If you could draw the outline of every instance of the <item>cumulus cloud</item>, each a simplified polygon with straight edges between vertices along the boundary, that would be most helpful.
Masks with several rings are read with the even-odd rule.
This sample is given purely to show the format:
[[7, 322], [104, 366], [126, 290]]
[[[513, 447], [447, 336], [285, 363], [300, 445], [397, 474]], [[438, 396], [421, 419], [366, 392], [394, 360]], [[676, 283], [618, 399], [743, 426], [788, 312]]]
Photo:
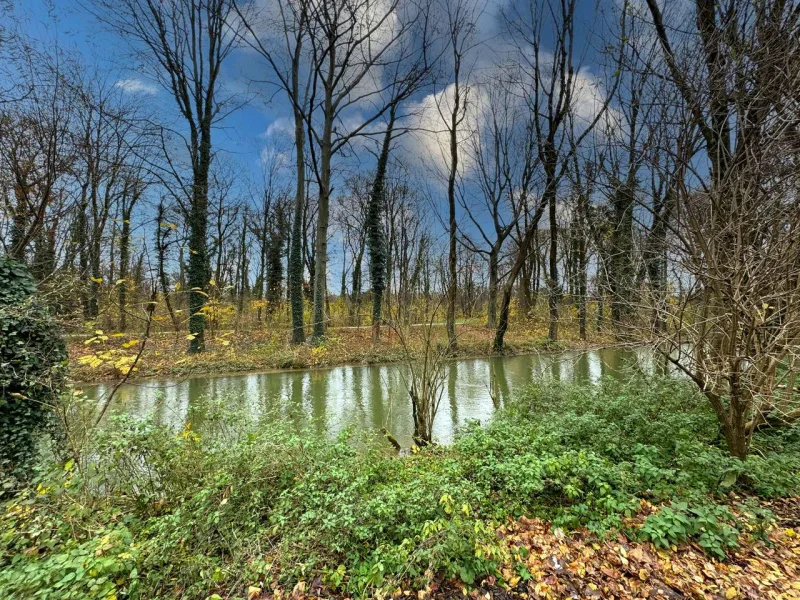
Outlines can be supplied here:
[[279, 138], [286, 137], [289, 139], [293, 139], [294, 131], [294, 122], [292, 118], [286, 117], [279, 117], [271, 122], [264, 133], [263, 136], [267, 138]]
[[[411, 157], [419, 160], [437, 172], [445, 172], [450, 159], [449, 136], [447, 125], [453, 105], [455, 86], [451, 84], [436, 93], [428, 94], [413, 106], [405, 123], [412, 131], [411, 141], [407, 148]], [[490, 97], [491, 76], [483, 82], [462, 84], [462, 103], [466, 97], [466, 110], [458, 131], [459, 159], [459, 170], [462, 177], [474, 167], [474, 161], [469, 150], [494, 110]], [[603, 82], [588, 69], [582, 69], [575, 75], [572, 93], [572, 101], [575, 124], [579, 130], [588, 126], [595, 120], [606, 102], [607, 94]], [[597, 125], [596, 132], [600, 136], [620, 129], [622, 119], [614, 107], [610, 106]], [[513, 86], [512, 95], [522, 99], [531, 90], [525, 81], [513, 83], [506, 79], [507, 85]], [[498, 71], [502, 67], [498, 66], [492, 70]]]
[[158, 87], [155, 85], [142, 80], [140, 79], [133, 78], [127, 79], [120, 80], [115, 83], [115, 87], [117, 87], [128, 93], [135, 94], [155, 95], [158, 91]]
[[[450, 137], [446, 119], [450, 118], [455, 95], [455, 85], [451, 84], [437, 92], [427, 95], [412, 108], [407, 125], [413, 133], [411, 145], [411, 154], [438, 172], [445, 172], [450, 159]], [[467, 101], [463, 120], [459, 126], [457, 136], [459, 148], [465, 148], [475, 134], [487, 108], [484, 94], [479, 86], [462, 85], [462, 102]], [[461, 174], [467, 172], [472, 165], [469, 153], [462, 151], [459, 155], [459, 163]]]

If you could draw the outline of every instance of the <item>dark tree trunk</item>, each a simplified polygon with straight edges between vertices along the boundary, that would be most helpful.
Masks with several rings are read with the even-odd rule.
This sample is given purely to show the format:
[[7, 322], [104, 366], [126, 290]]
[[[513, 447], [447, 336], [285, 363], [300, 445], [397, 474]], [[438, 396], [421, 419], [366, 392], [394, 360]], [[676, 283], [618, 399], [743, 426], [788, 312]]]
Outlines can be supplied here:
[[293, 219], [288, 268], [289, 293], [292, 319], [292, 343], [299, 344], [305, 341], [303, 310], [304, 301], [303, 296], [303, 272], [304, 268], [303, 253], [303, 234], [305, 194], [304, 125], [299, 109], [295, 109], [296, 182], [297, 186], [293, 210]]
[[456, 87], [452, 124], [450, 135], [450, 156], [451, 160], [448, 184], [449, 232], [448, 276], [446, 325], [448, 340], [448, 345], [450, 352], [455, 352], [457, 344], [455, 329], [455, 318], [457, 294], [457, 231], [455, 185], [458, 165], [458, 157], [456, 120], [459, 103], [458, 87]]
[[558, 235], [556, 201], [557, 197], [556, 180], [557, 157], [550, 141], [546, 153], [545, 169], [546, 179], [545, 195], [548, 208], [550, 237], [549, 244], [549, 274], [548, 278], [549, 298], [548, 302], [550, 319], [549, 328], [549, 340], [553, 342], [558, 341], [558, 331], [560, 290], [559, 283], [557, 255], [558, 247]]
[[582, 340], [587, 340], [587, 247], [585, 233], [582, 231], [578, 245], [578, 272], [577, 276], [578, 282], [578, 290], [577, 288], [578, 300], [579, 334]]
[[519, 251], [514, 263], [509, 273], [503, 290], [498, 323], [493, 344], [493, 351], [499, 353], [503, 351], [504, 345], [504, 336], [508, 329], [510, 305], [516, 279], [529, 255], [532, 241], [536, 235], [538, 224], [546, 204], [546, 201], [538, 208], [521, 241], [519, 247]]
[[248, 278], [249, 263], [247, 259], [247, 233], [248, 211], [249, 210], [245, 209], [242, 222], [242, 229], [240, 241], [239, 272], [238, 282], [237, 309], [237, 324], [240, 319], [244, 309], [245, 298], [247, 294], [249, 277]]
[[[267, 305], [268, 314], [273, 314], [280, 304], [282, 295], [281, 291], [284, 277], [282, 256], [284, 239], [285, 233], [272, 236], [269, 242], [267, 253]], [[283, 224], [279, 224], [279, 229], [283, 232]]]
[[[172, 307], [165, 266], [167, 246], [165, 239], [166, 234], [164, 226], [165, 218], [165, 209], [163, 203], [159, 202], [157, 209], [157, 213], [155, 225], [156, 229], [156, 235], [155, 239], [158, 256], [158, 276], [160, 285], [166, 306], [172, 323], [176, 333], [180, 330], [180, 323]], [[179, 261], [182, 265], [182, 255]], [[181, 267], [181, 274], [183, 270]]]
[[362, 268], [365, 245], [362, 239], [359, 249], [354, 259], [352, 277], [351, 304], [351, 325], [360, 327], [361, 321], [362, 285]]
[[611, 309], [612, 319], [615, 329], [619, 333], [633, 306], [634, 280], [632, 253], [633, 249], [633, 218], [634, 196], [633, 189], [630, 182], [620, 183], [612, 196], [612, 203], [614, 214], [614, 225], [611, 242], [610, 273]]
[[332, 134], [333, 122], [326, 118], [320, 152], [321, 156], [321, 164], [315, 249], [315, 258], [313, 278], [313, 338], [315, 342], [319, 342], [324, 338], [327, 327], [326, 309], [327, 305], [327, 242], [329, 219], [329, 208], [331, 188], [331, 162], [333, 150], [330, 139]]
[[119, 322], [120, 331], [125, 331], [127, 326], [127, 291], [132, 288], [128, 279], [130, 263], [131, 219], [134, 208], [141, 195], [141, 190], [135, 182], [132, 187], [125, 190], [122, 200], [120, 241], [119, 242], [119, 278], [121, 282], [118, 286], [118, 297], [120, 317]]
[[119, 316], [119, 329], [121, 333], [127, 330], [127, 292], [130, 282], [127, 281], [130, 258], [130, 213], [123, 212], [123, 219], [120, 236], [119, 273], [120, 284], [117, 286], [118, 290]]
[[[389, 115], [389, 119], [383, 141], [367, 209], [366, 225], [367, 231], [367, 240], [370, 257], [370, 280], [372, 291], [372, 336], [374, 341], [379, 338], [382, 319], [382, 311], [384, 295], [386, 284], [387, 248], [386, 237], [381, 218], [385, 209], [385, 181], [395, 119], [395, 111], [392, 107]], [[359, 266], [359, 280], [360, 278], [360, 264]]]
[[499, 248], [492, 248], [490, 253], [488, 262], [489, 270], [488, 296], [487, 305], [487, 320], [486, 327], [494, 329], [497, 325], [497, 301], [498, 275], [498, 258]]
[[189, 298], [189, 330], [191, 337], [188, 350], [190, 354], [205, 351], [205, 335], [206, 319], [203, 311], [207, 299], [206, 291], [209, 280], [209, 266], [207, 250], [207, 231], [208, 185], [211, 159], [210, 120], [204, 126], [200, 138], [197, 157], [193, 175], [192, 201], [189, 217], [189, 251], [188, 272]]

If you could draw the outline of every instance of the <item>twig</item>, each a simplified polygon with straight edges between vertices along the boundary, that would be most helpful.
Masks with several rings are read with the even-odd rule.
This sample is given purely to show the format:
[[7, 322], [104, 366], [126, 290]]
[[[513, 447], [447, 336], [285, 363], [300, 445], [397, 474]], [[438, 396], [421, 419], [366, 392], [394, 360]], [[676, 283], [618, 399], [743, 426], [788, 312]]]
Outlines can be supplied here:
[[123, 378], [118, 381], [105, 401], [101, 410], [94, 424], [96, 428], [103, 418], [115, 395], [121, 386], [126, 383], [141, 357], [143, 353], [150, 334], [150, 331], [156, 306], [157, 288], [154, 286], [151, 298], [148, 304], [146, 325], [143, 337], [136, 356]]

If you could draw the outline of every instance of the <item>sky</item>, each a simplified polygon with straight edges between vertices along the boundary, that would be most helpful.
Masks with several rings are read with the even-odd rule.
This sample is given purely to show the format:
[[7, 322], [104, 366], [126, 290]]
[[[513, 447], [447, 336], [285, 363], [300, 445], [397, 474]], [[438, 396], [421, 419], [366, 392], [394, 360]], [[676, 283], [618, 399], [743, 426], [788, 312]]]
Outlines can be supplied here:
[[[119, 36], [97, 21], [86, 8], [92, 0], [17, 0], [17, 12], [22, 18], [23, 27], [30, 36], [44, 44], [57, 44], [62, 48], [76, 52], [86, 64], [96, 64], [108, 71], [123, 90], [163, 106], [165, 112], [172, 112], [170, 95], [130, 64], [127, 48]], [[223, 71], [223, 81], [226, 88], [238, 94], [245, 104], [226, 119], [215, 136], [215, 144], [238, 163], [249, 168], [258, 168], [261, 152], [270, 142], [270, 136], [285, 129], [291, 118], [290, 106], [282, 93], [255, 93], [255, 81], [269, 76], [263, 60], [251, 50], [243, 48], [234, 52]], [[478, 77], [490, 67], [503, 44], [501, 11], [510, 9], [512, 0], [486, 0], [485, 8], [480, 14], [477, 37], [482, 43], [473, 59], [473, 77]], [[589, 40], [593, 31], [606, 16], [609, 0], [601, 1], [597, 10], [594, 0], [579, 1], [577, 37]], [[596, 50], [588, 46], [583, 60], [588, 69], [597, 69]], [[424, 102], [425, 98], [417, 98], [417, 102]]]
[[[119, 35], [98, 22], [85, 7], [92, 0], [17, 0], [17, 11], [23, 31], [43, 45], [55, 45], [79, 55], [81, 63], [99, 66], [126, 93], [137, 97], [165, 118], [179, 122], [171, 96], [132, 64], [128, 48]], [[253, 81], [266, 79], [269, 75], [264, 60], [249, 48], [235, 50], [224, 66], [222, 81], [226, 89], [237, 94], [243, 105], [224, 120], [214, 134], [214, 143], [221, 159], [233, 165], [235, 171], [249, 181], [258, 181], [261, 177], [263, 156], [276, 145], [281, 149], [291, 150], [291, 110], [281, 90], [268, 90]], [[600, 82], [602, 56], [597, 49], [600, 30], [607, 26], [617, 0], [579, 0], [576, 22], [576, 58], [581, 61], [587, 81]], [[513, 10], [513, 3], [521, 0], [487, 0], [478, 20], [476, 38], [479, 42], [470, 61], [471, 78], [477, 79], [490, 72], [508, 45], [501, 14]], [[432, 174], [441, 168], [436, 163], [441, 157], [436, 136], [412, 134], [404, 137], [397, 151], [410, 162], [420, 161], [416, 173]], [[420, 92], [412, 101], [416, 107], [428, 107], [427, 116], [415, 117], [419, 124], [435, 129], [434, 93], [447, 94], [447, 88], [441, 87]], [[342, 173], [373, 168], [374, 160], [370, 152], [359, 152], [357, 158], [333, 165]], [[430, 197], [433, 213], [444, 214], [446, 204], [442, 185], [433, 177], [427, 177], [434, 180]], [[476, 100], [471, 118], [475, 123], [483, 117], [481, 103]], [[334, 258], [328, 280], [332, 286], [340, 279]], [[332, 239], [329, 250], [333, 256], [340, 245]], [[470, 168], [469, 161], [461, 158], [465, 170]], [[591, 113], [593, 102], [590, 97], [587, 111]], [[291, 166], [287, 164], [287, 177], [291, 177]], [[544, 43], [546, 52], [548, 40], [545, 33]], [[433, 219], [432, 225], [437, 226], [438, 219]]]

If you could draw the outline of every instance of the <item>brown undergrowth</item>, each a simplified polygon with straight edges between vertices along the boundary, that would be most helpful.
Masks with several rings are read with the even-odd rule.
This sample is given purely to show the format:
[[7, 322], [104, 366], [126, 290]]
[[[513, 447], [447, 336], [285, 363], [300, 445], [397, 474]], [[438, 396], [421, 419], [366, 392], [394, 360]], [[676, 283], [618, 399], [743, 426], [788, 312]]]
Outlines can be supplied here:
[[[514, 559], [501, 567], [499, 576], [489, 577], [470, 587], [456, 581], [433, 580], [425, 589], [406, 589], [401, 585], [391, 592], [375, 597], [423, 600], [468, 598], [476, 600], [535, 599], [549, 600], [562, 599], [709, 599], [788, 600], [800, 598], [800, 531], [794, 528], [800, 524], [800, 497], [762, 503], [777, 515], [776, 525], [762, 535], [744, 536], [740, 547], [721, 562], [711, 558], [692, 542], [659, 549], [651, 543], [636, 541], [621, 532], [611, 539], [602, 539], [582, 529], [567, 533], [539, 519], [522, 518], [499, 527], [497, 535]], [[249, 600], [300, 600], [331, 597], [318, 579], [309, 583], [300, 581], [292, 590], [255, 584], [249, 588]], [[641, 511], [626, 524], [634, 531], [656, 508], [644, 502]]]
[[[186, 355], [186, 333], [159, 332], [151, 336], [131, 378], [164, 377], [211, 373], [227, 373], [281, 369], [322, 368], [348, 364], [386, 364], [404, 361], [406, 357], [402, 344], [389, 328], [384, 329], [378, 341], [372, 341], [370, 327], [349, 327], [331, 328], [323, 343], [292, 345], [286, 332], [275, 332], [265, 327], [260, 329], [218, 331], [207, 335], [207, 351], [196, 355]], [[140, 340], [138, 335], [113, 333], [101, 330], [92, 330], [88, 333], [74, 336], [69, 340], [70, 367], [73, 380], [83, 382], [109, 381], [120, 377], [131, 362], [127, 359], [137, 352]], [[580, 349], [608, 344], [612, 339], [597, 333], [584, 342], [571, 327], [565, 326], [559, 344], [548, 343], [546, 322], [537, 320], [519, 324], [507, 334], [506, 354], [510, 355], [568, 349]], [[492, 355], [493, 331], [475, 321], [457, 326], [458, 346], [453, 358], [482, 357]], [[445, 326], [435, 326], [437, 335], [446, 343]], [[421, 334], [412, 328], [412, 345]]]

